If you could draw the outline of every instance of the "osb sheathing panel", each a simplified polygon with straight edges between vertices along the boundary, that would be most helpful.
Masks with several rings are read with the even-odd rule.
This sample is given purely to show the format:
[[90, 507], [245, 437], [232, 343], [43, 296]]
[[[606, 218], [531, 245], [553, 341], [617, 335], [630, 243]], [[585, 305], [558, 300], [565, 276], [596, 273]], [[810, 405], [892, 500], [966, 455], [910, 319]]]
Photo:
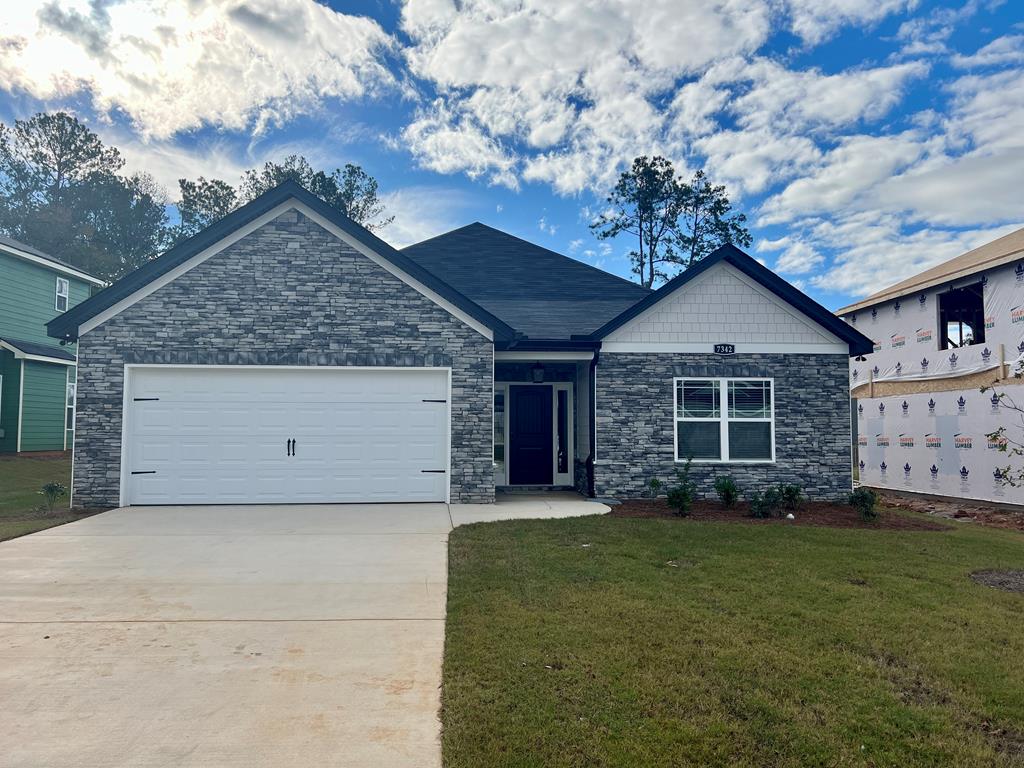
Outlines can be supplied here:
[[[963, 376], [924, 380], [888, 381], [874, 382], [873, 397], [879, 398], [909, 394], [975, 389], [996, 384], [1000, 386], [1009, 386], [1024, 385], [1024, 378], [999, 378], [997, 368]], [[867, 382], [851, 390], [851, 397], [857, 399], [869, 398], [872, 384]]]

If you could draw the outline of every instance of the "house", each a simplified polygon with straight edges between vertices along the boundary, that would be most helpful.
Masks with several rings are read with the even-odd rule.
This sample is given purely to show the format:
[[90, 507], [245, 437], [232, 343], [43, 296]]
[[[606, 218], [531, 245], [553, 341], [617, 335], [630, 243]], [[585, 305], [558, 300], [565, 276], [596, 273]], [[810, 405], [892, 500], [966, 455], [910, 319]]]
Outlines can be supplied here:
[[47, 335], [45, 323], [87, 299], [94, 288], [102, 287], [105, 282], [58, 259], [12, 239], [0, 236], [0, 453], [65, 450], [72, 445], [75, 395], [75, 344], [60, 344]]
[[[1006, 469], [1013, 463], [1004, 439], [989, 437], [1001, 427], [1007, 427], [1009, 439], [1020, 442], [1020, 420], [1010, 405], [1024, 406], [1024, 390], [1013, 374], [1024, 355], [1024, 227], [898, 283], [838, 311], [847, 323], [873, 338], [873, 351], [850, 360], [850, 385], [857, 412], [855, 451], [861, 483], [884, 488], [1021, 504], [1024, 500], [1024, 490], [1006, 483]], [[998, 381], [1003, 397], [980, 389]]]
[[576, 487], [597, 495], [636, 496], [654, 475], [668, 481], [687, 456], [694, 456], [694, 476], [708, 493], [716, 473], [731, 472], [742, 486], [785, 481], [799, 482], [812, 496], [835, 497], [851, 488], [848, 357], [871, 351], [868, 339], [734, 247], [726, 247], [654, 292], [478, 223], [398, 251], [294, 183], [288, 182], [266, 193], [48, 324], [52, 337], [80, 343], [74, 498], [75, 505], [306, 502], [493, 501], [496, 487]]

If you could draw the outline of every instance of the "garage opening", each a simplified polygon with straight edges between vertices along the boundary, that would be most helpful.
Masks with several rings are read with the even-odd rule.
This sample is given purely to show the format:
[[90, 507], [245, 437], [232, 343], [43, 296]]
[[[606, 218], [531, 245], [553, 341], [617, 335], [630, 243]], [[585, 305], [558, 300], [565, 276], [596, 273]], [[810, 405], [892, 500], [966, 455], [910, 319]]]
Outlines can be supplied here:
[[321, 368], [177, 366], [129, 366], [126, 371], [125, 436], [122, 464], [122, 502], [137, 505], [388, 502], [444, 502], [448, 500], [449, 452], [449, 370], [432, 368]]

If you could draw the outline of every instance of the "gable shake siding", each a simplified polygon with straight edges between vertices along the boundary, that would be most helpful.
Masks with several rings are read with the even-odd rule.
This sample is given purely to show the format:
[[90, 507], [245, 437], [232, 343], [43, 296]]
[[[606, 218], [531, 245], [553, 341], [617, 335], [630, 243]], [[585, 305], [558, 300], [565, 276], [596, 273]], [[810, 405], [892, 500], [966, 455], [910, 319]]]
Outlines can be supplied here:
[[681, 464], [674, 462], [674, 377], [761, 377], [774, 379], [776, 463], [761, 464], [691, 464], [691, 476], [702, 496], [714, 497], [713, 485], [716, 474], [730, 474], [745, 495], [774, 483], [798, 483], [810, 499], [843, 499], [852, 488], [850, 402], [845, 390], [848, 362], [846, 354], [747, 354], [724, 357], [711, 354], [601, 353], [597, 374], [596, 399], [597, 436], [595, 474], [595, 495], [625, 498], [643, 495], [648, 479], [655, 477], [671, 485]]
[[84, 335], [79, 342], [77, 433], [75, 452], [74, 503], [78, 507], [117, 505], [119, 498], [124, 364], [129, 363], [334, 366], [450, 366], [452, 370], [451, 494], [453, 502], [491, 502], [494, 496], [491, 436], [493, 346], [489, 340], [295, 210], [290, 210]]

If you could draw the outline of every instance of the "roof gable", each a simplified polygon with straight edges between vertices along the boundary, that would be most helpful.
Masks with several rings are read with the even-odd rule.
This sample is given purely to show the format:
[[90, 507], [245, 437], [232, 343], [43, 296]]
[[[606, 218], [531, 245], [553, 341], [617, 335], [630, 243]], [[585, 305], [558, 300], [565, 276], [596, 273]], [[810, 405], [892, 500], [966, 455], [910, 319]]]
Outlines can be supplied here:
[[696, 281], [719, 264], [727, 264], [748, 281], [751, 286], [760, 286], [764, 295], [769, 296], [789, 307], [796, 313], [847, 344], [851, 355], [862, 354], [872, 351], [872, 342], [812, 299], [783, 280], [736, 247], [726, 244], [691, 268], [686, 270], [594, 332], [591, 337], [597, 340], [607, 340], [619, 329], [674, 296], [676, 292]]
[[454, 314], [461, 314], [493, 333], [498, 338], [514, 337], [513, 329], [364, 228], [293, 181], [286, 181], [161, 255], [47, 324], [48, 334], [56, 338], [75, 338], [177, 277], [286, 210], [296, 208], [386, 268]]

